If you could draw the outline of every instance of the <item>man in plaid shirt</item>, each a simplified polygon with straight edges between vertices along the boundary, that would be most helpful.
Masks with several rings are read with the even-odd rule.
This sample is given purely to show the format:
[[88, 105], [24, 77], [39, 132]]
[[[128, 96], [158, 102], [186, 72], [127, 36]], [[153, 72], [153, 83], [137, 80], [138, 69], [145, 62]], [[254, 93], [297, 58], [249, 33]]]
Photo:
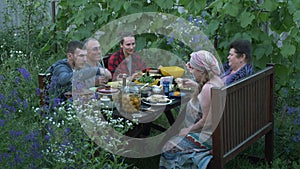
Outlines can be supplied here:
[[121, 76], [119, 75], [126, 74], [133, 79], [135, 79], [141, 76], [142, 75], [142, 71], [146, 69], [146, 65], [139, 55], [134, 51], [135, 47], [135, 38], [133, 34], [128, 33], [124, 33], [120, 42], [120, 45], [121, 49], [112, 54], [109, 59], [108, 64], [108, 70], [112, 73], [113, 79], [114, 80], [120, 80]]

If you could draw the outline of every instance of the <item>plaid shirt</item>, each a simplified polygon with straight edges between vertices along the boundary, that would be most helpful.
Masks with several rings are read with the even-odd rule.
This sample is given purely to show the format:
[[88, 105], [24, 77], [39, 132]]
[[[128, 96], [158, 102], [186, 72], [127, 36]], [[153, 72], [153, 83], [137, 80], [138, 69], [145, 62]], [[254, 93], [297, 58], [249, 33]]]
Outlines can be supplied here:
[[[120, 49], [120, 50], [112, 54], [109, 59], [108, 64], [108, 70], [111, 71], [113, 78], [113, 80], [116, 80], [119, 74], [124, 74], [124, 73], [130, 76], [130, 73], [128, 69], [127, 64], [125, 60], [125, 56], [123, 52], [123, 49]], [[132, 74], [136, 72], [145, 70], [147, 68], [146, 65], [139, 55], [135, 53], [135, 54], [132, 55], [132, 66], [131, 70]]]

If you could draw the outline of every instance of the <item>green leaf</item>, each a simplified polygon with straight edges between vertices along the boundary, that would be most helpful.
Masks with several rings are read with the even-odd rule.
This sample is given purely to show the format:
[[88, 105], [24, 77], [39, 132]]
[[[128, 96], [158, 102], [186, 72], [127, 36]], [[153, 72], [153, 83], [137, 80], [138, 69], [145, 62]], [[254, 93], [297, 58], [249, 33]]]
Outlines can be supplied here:
[[35, 1], [34, 8], [37, 8], [41, 6], [41, 3], [37, 1], [36, 3]]
[[108, 1], [108, 2], [112, 8], [114, 12], [115, 11], [119, 11], [120, 10], [124, 3], [121, 3], [124, 1], [114, 0], [110, 0], [112, 1]]
[[265, 49], [261, 46], [259, 47], [258, 47], [254, 50], [253, 55], [257, 57], [255, 58], [258, 59], [258, 60], [262, 58], [265, 52]]
[[297, 11], [293, 14], [293, 17], [294, 21], [298, 21], [299, 23], [300, 19], [300, 11], [299, 10]]
[[218, 20], [214, 20], [210, 22], [207, 27], [207, 30], [210, 35], [213, 35], [216, 30], [218, 29], [219, 25], [219, 21]]
[[255, 17], [252, 13], [248, 12], [245, 10], [244, 10], [239, 17], [238, 17], [241, 23], [241, 27], [244, 28], [251, 24], [252, 22], [255, 18]]
[[282, 56], [286, 57], [292, 55], [294, 55], [296, 50], [296, 47], [294, 45], [290, 44], [284, 44], [282, 47], [280, 52]]
[[257, 59], [261, 59], [261, 57], [265, 56], [263, 55], [267, 56], [272, 55], [273, 51], [273, 47], [271, 43], [265, 42], [267, 43], [261, 44], [259, 44], [254, 47], [254, 50], [253, 55], [257, 57]]
[[125, 2], [123, 6], [124, 10], [127, 11], [128, 11], [129, 5], [130, 7], [130, 2], [126, 1]]
[[129, 6], [127, 11], [125, 11], [129, 14], [138, 13], [142, 11], [141, 9], [143, 9], [143, 3], [139, 1], [132, 1], [134, 2], [130, 2], [130, 6]]
[[160, 8], [165, 9], [172, 9], [174, 4], [173, 0], [156, 0], [154, 1]]
[[266, 0], [262, 1], [264, 2], [262, 6], [264, 8], [269, 11], [272, 11], [276, 9], [278, 5], [278, 1], [276, 0]]
[[300, 1], [298, 0], [289, 0], [288, 3], [288, 8], [291, 14], [292, 13], [297, 12], [300, 8]]
[[225, 9], [223, 9], [225, 13], [226, 14], [227, 14], [233, 17], [237, 17], [239, 13], [240, 8], [241, 9], [240, 7], [242, 6], [230, 3], [226, 3], [223, 8]]
[[266, 68], [265, 67], [267, 63], [270, 63], [270, 58], [267, 56], [263, 56], [265, 57], [261, 57], [261, 59], [256, 59], [253, 61], [256, 68], [257, 67], [260, 69]]
[[280, 85], [284, 86], [285, 85], [287, 80], [288, 80], [289, 69], [287, 65], [280, 64], [276, 64], [275, 67], [276, 83], [277, 81]]
[[262, 22], [267, 22], [269, 18], [270, 14], [266, 12], [260, 12], [258, 16]]
[[201, 14], [198, 12], [202, 12], [202, 10], [206, 8], [206, 1], [204, 0], [188, 0], [190, 1], [184, 0], [182, 0], [178, 3], [183, 6], [184, 6], [184, 8], [188, 10], [190, 14], [196, 15]]
[[217, 11], [221, 10], [223, 6], [223, 2], [221, 1], [220, 1], [216, 0], [218, 1], [213, 1], [209, 6], [209, 8], [213, 8], [217, 9]]
[[143, 8], [143, 12], [154, 12], [158, 11], [158, 7], [155, 5], [151, 5], [153, 4], [149, 5]]

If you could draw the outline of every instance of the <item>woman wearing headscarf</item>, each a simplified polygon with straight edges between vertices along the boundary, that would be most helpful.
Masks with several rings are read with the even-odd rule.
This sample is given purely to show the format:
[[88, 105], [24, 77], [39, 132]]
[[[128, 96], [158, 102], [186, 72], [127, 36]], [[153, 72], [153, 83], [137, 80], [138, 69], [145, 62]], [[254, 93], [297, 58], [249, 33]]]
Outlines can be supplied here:
[[181, 129], [178, 135], [170, 139], [165, 145], [160, 160], [160, 169], [167, 168], [167, 169], [180, 168], [206, 168], [212, 157], [210, 151], [212, 148], [212, 124], [210, 110], [211, 112], [211, 87], [220, 87], [224, 85], [224, 83], [220, 78], [221, 71], [218, 60], [208, 51], [201, 50], [197, 52], [192, 53], [190, 60], [186, 65], [193, 77], [193, 80], [189, 79], [185, 79], [183, 83], [183, 87], [194, 87], [195, 89], [191, 100], [188, 102], [185, 114], [185, 127]]

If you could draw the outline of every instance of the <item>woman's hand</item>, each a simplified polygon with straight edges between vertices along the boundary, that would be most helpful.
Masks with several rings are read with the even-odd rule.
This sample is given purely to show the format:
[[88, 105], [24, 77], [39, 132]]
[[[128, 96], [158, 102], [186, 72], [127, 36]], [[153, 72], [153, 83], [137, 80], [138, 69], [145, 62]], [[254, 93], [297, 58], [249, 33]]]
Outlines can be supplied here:
[[175, 81], [178, 85], [179, 87], [186, 88], [196, 88], [198, 87], [198, 83], [190, 79], [186, 78], [176, 78]]
[[185, 136], [191, 131], [191, 127], [187, 127], [189, 128], [185, 128], [181, 129], [178, 135], [181, 136]]
[[140, 78], [143, 74], [143, 72], [141, 71], [137, 72], [136, 72], [132, 74], [132, 80], [135, 79], [136, 79]]

